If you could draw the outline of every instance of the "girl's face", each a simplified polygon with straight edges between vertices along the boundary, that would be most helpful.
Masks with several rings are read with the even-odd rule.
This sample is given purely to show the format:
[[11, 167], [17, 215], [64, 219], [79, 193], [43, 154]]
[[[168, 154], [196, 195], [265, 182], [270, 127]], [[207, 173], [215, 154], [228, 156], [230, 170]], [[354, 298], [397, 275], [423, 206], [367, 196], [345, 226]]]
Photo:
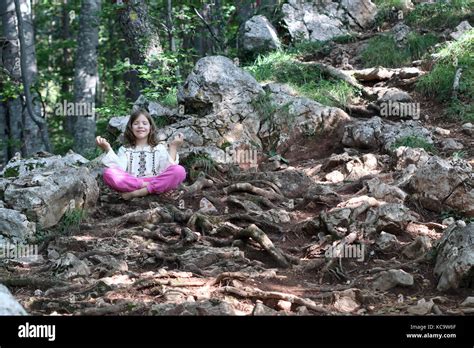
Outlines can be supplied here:
[[148, 136], [150, 132], [150, 124], [148, 120], [144, 115], [140, 115], [132, 124], [132, 128], [133, 134], [137, 140], [142, 139], [146, 139]]

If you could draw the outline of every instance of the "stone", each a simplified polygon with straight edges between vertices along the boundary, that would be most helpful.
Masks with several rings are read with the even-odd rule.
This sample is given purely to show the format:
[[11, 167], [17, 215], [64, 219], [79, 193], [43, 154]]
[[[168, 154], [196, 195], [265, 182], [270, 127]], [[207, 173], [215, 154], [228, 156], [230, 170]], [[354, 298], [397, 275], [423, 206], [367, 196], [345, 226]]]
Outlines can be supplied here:
[[28, 314], [23, 307], [14, 297], [8, 289], [2, 284], [0, 284], [0, 316], [11, 316], [28, 315]]
[[399, 46], [403, 46], [406, 42], [409, 34], [410, 34], [411, 30], [411, 28], [402, 22], [398, 22], [391, 30], [392, 33], [395, 39], [395, 40]]
[[282, 5], [283, 21], [288, 29], [291, 38], [295, 41], [301, 40], [322, 41], [330, 40], [336, 37], [350, 33], [353, 30], [364, 30], [371, 26], [375, 19], [377, 8], [370, 0], [343, 0], [338, 4], [331, 2], [304, 2], [296, 0], [291, 0]]
[[376, 290], [386, 291], [395, 287], [400, 286], [414, 286], [414, 280], [412, 275], [402, 270], [392, 269], [388, 271], [382, 271], [376, 279], [373, 284], [373, 288]]
[[360, 307], [359, 299], [360, 301], [360, 291], [357, 289], [346, 289], [348, 290], [334, 292], [334, 298], [335, 300], [333, 304], [334, 308], [338, 311], [342, 313], [349, 313], [353, 312]]
[[24, 176], [31, 173], [35, 173], [47, 171], [55, 171], [59, 169], [67, 167], [76, 168], [88, 163], [89, 161], [82, 156], [70, 150], [66, 155], [62, 156], [58, 155], [54, 156], [52, 155], [45, 157], [37, 155], [27, 159], [20, 159], [12, 158], [5, 166], [0, 175], [6, 178], [16, 178]]
[[277, 315], [278, 313], [277, 311], [263, 304], [262, 301], [258, 300], [257, 300], [253, 310], [252, 313], [253, 316], [266, 316]]
[[402, 249], [402, 255], [410, 259], [414, 259], [419, 258], [426, 254], [431, 248], [432, 247], [431, 240], [426, 236], [417, 236], [414, 241], [407, 245]]
[[449, 217], [445, 219], [443, 219], [442, 224], [447, 226], [451, 226], [450, 225], [455, 223], [456, 222], [454, 218], [453, 217]]
[[445, 160], [433, 155], [429, 160], [419, 167], [410, 179], [409, 186], [413, 193], [413, 198], [417, 199], [424, 208], [440, 213], [444, 211], [454, 210], [468, 217], [474, 217], [474, 176], [471, 165], [467, 162], [463, 160]]
[[57, 224], [65, 213], [73, 209], [86, 209], [95, 205], [99, 195], [99, 190], [97, 182], [90, 173], [89, 169], [84, 167], [76, 168], [72, 168], [64, 167], [49, 173], [33, 174], [23, 176], [13, 181], [6, 189], [4, 193], [4, 199], [8, 206], [26, 215], [29, 221], [36, 222], [41, 228], [48, 228]]
[[411, 120], [400, 123], [393, 123], [382, 121], [381, 117], [376, 116], [366, 121], [358, 120], [346, 125], [342, 141], [343, 145], [365, 149], [376, 149], [381, 148], [389, 154], [397, 150], [392, 147], [398, 139], [410, 136], [423, 138], [429, 144], [433, 143], [430, 132], [425, 128], [421, 126], [420, 122]]
[[435, 127], [434, 129], [434, 133], [438, 135], [446, 136], [450, 134], [450, 130], [445, 129], [440, 127]]
[[290, 312], [291, 311], [292, 303], [288, 301], [283, 300], [279, 300], [277, 303], [277, 307], [281, 310], [288, 312]]
[[367, 187], [369, 195], [377, 199], [392, 203], [403, 203], [408, 195], [404, 191], [399, 188], [395, 186], [389, 185], [381, 181], [377, 178], [373, 178], [365, 183]]
[[278, 49], [281, 47], [281, 43], [278, 37], [276, 30], [266, 17], [262, 15], [258, 15], [252, 17], [244, 23], [244, 31], [241, 39], [244, 51], [251, 52], [256, 54], [261, 53], [265, 53], [272, 50]]
[[474, 297], [472, 296], [470, 296], [466, 298], [460, 305], [460, 307], [474, 307]]
[[200, 59], [196, 64], [192, 71], [188, 76], [183, 86], [179, 88], [178, 95], [178, 103], [184, 105], [186, 113], [194, 113], [200, 116], [207, 115], [213, 113], [228, 112], [232, 115], [239, 115], [241, 119], [246, 117], [253, 113], [254, 111], [251, 101], [264, 92], [259, 83], [246, 71], [234, 65], [233, 61], [226, 57], [222, 56], [209, 56]]
[[400, 146], [395, 150], [394, 154], [397, 160], [396, 169], [401, 170], [406, 168], [412, 164], [416, 166], [420, 166], [427, 162], [430, 156], [424, 149], [420, 148], [413, 148], [404, 146]]
[[466, 134], [472, 136], [474, 136], [474, 125], [471, 123], [466, 123], [462, 125], [462, 131]]
[[463, 34], [467, 32], [472, 29], [472, 27], [468, 21], [462, 21], [456, 28], [455, 27], [456, 31], [454, 31], [450, 34], [451, 38], [456, 39], [454, 40], [459, 40]]
[[442, 150], [445, 151], [452, 151], [461, 150], [464, 148], [463, 144], [459, 142], [454, 139], [450, 138], [446, 139], [444, 139], [441, 143]]
[[414, 315], [424, 315], [429, 314], [432, 310], [434, 303], [432, 300], [428, 301], [427, 302], [424, 298], [419, 300], [415, 306], [412, 306], [407, 309], [407, 312]]
[[276, 144], [278, 149], [284, 149], [283, 145], [287, 144], [290, 140], [299, 138], [303, 134], [313, 133], [324, 134], [331, 134], [335, 137], [339, 137], [338, 132], [346, 123], [350, 121], [350, 117], [342, 110], [338, 108], [326, 106], [308, 98], [298, 96], [295, 90], [288, 85], [276, 83], [269, 83], [263, 87], [266, 92], [270, 94], [270, 101], [277, 109], [271, 120], [263, 120], [258, 133], [260, 139], [276, 138]]
[[66, 279], [72, 279], [78, 277], [88, 277], [91, 273], [90, 269], [86, 262], [78, 258], [72, 253], [68, 253], [67, 253], [59, 259], [55, 261], [54, 268]]
[[10, 241], [16, 243], [22, 243], [27, 241], [31, 237], [35, 234], [36, 230], [36, 224], [32, 222], [28, 221], [27, 217], [23, 214], [15, 210], [3, 208], [0, 208], [0, 234], [6, 238]]
[[344, 181], [344, 176], [340, 171], [336, 170], [337, 171], [333, 171], [327, 174], [325, 177], [326, 180], [332, 183], [338, 183]]
[[376, 241], [376, 245], [382, 250], [386, 251], [395, 248], [398, 244], [399, 246], [399, 242], [396, 236], [392, 234], [382, 231]]
[[437, 251], [436, 262], [434, 270], [434, 275], [438, 278], [437, 290], [442, 291], [446, 291], [450, 289], [456, 289], [465, 286], [472, 286], [474, 282], [474, 223], [471, 223], [464, 227], [459, 226], [455, 224], [450, 225], [444, 232], [442, 237], [438, 242], [436, 246]]

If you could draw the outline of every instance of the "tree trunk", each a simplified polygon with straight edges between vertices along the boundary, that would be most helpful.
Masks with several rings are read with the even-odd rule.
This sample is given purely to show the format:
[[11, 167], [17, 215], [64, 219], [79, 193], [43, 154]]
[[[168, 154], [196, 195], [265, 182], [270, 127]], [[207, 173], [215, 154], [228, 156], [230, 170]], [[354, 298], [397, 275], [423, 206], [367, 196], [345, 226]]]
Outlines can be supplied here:
[[9, 157], [8, 156], [8, 143], [7, 122], [7, 110], [5, 106], [5, 103], [1, 102], [0, 103], [0, 168], [7, 163]]
[[[158, 31], [151, 22], [148, 13], [148, 9], [145, 0], [129, 0], [119, 12], [118, 17], [119, 26], [124, 36], [129, 52], [130, 63], [140, 65], [147, 63], [151, 67], [156, 66], [155, 58], [161, 55], [163, 51], [160, 42]], [[137, 72], [132, 71], [125, 75], [128, 83], [127, 98], [133, 102], [139, 97], [141, 89], [145, 86], [145, 82], [138, 78]]]
[[[23, 107], [23, 99], [21, 95], [16, 98], [7, 100], [3, 120], [3, 127], [8, 135], [8, 158], [12, 157], [19, 150], [23, 156], [29, 156], [40, 150], [49, 150], [49, 141], [46, 122], [41, 116], [41, 106], [38, 93], [30, 88], [35, 84], [37, 77], [37, 70], [34, 37], [31, 14], [30, 0], [5, 0], [0, 3], [0, 11], [2, 18], [3, 35], [7, 42], [3, 50], [3, 66], [13, 82], [23, 82], [27, 107]], [[20, 31], [18, 24], [21, 24], [21, 36]]]
[[[73, 132], [74, 140], [74, 150], [79, 153], [85, 154], [95, 148], [95, 134], [96, 130], [95, 105], [96, 90], [98, 81], [98, 51], [97, 53], [99, 35], [100, 9], [101, 5], [100, 0], [83, 0], [81, 10], [79, 21], [79, 29], [78, 44], [75, 59], [75, 68], [74, 89], [75, 115], [66, 115], [74, 118]], [[83, 111], [78, 113], [80, 104], [84, 106]]]

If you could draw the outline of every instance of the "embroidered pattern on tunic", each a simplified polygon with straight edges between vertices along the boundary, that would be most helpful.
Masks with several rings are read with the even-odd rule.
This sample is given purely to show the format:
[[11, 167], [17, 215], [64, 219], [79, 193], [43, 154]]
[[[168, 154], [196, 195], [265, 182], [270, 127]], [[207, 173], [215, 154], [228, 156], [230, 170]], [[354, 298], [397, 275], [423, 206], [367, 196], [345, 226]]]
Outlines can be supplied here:
[[144, 176], [146, 171], [146, 156], [144, 151], [141, 151], [139, 157], [139, 161], [138, 176]]
[[129, 161], [129, 165], [127, 169], [127, 171], [131, 173], [132, 172], [133, 156], [133, 152], [130, 151], [129, 154], [130, 152]]
[[156, 152], [154, 152], [152, 157], [152, 161], [153, 175], [155, 176], [157, 175], [155, 161]]

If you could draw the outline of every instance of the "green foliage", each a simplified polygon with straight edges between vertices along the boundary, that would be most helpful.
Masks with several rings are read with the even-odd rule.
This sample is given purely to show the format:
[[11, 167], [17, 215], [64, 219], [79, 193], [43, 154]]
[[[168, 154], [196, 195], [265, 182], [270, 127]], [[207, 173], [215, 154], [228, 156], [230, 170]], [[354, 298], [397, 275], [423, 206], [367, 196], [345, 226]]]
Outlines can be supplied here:
[[316, 66], [302, 63], [296, 60], [294, 54], [281, 51], [277, 51], [264, 56], [259, 56], [253, 64], [244, 68], [248, 71], [259, 81], [274, 81], [287, 84], [294, 88], [296, 92], [302, 96], [312, 99], [325, 105], [334, 106], [345, 106], [352, 98], [358, 94], [357, 90], [343, 81], [327, 76], [320, 70]]
[[[440, 49], [437, 53], [438, 59], [433, 69], [427, 74], [421, 77], [416, 85], [416, 89], [420, 92], [429, 97], [434, 98], [443, 103], [449, 102], [448, 106], [445, 111], [445, 116], [466, 121], [474, 121], [474, 115], [474, 29], [463, 35], [459, 40], [446, 43]], [[458, 68], [462, 69], [457, 98], [453, 98], [453, 85], [456, 72]]]
[[438, 29], [443, 28], [453, 28], [465, 19], [472, 19], [474, 11], [474, 2], [471, 0], [453, 0], [449, 1], [439, 1], [435, 3], [427, 3], [418, 5], [414, 10], [407, 14], [406, 19], [408, 25], [412, 26], [416, 26], [420, 28]]
[[454, 153], [453, 151], [452, 157], [454, 160], [458, 160], [462, 159], [466, 157], [467, 153], [466, 151], [455, 151]]
[[65, 212], [65, 213], [55, 228], [55, 232], [61, 235], [70, 235], [75, 233], [79, 231], [81, 222], [87, 217], [87, 211], [82, 209], [72, 209]]
[[414, 148], [422, 148], [427, 151], [430, 152], [434, 152], [435, 148], [433, 144], [429, 143], [426, 139], [418, 136], [406, 136], [404, 137], [398, 138], [392, 146], [392, 149], [395, 149], [401, 146], [404, 146]]
[[330, 42], [326, 41], [317, 41], [303, 40], [301, 41], [297, 41], [293, 46], [288, 48], [287, 52], [296, 56], [300, 58], [312, 57], [325, 56], [329, 54], [331, 50]]
[[288, 103], [282, 106], [278, 106], [272, 102], [271, 93], [266, 93], [260, 95], [251, 102], [252, 105], [255, 111], [259, 116], [261, 124], [266, 124], [268, 128], [268, 132], [269, 136], [262, 142], [267, 151], [275, 151], [279, 140], [279, 130], [283, 127], [291, 127], [294, 122], [294, 116], [290, 112], [290, 104]]
[[452, 217], [453, 218], [457, 221], [458, 220], [463, 220], [463, 221], [467, 223], [465, 224], [474, 223], [474, 217], [467, 217], [460, 213], [456, 211], [452, 210], [446, 210], [448, 211], [443, 211], [440, 216], [442, 220]]
[[183, 166], [188, 169], [189, 177], [192, 181], [196, 180], [201, 175], [201, 172], [209, 174], [215, 173], [217, 164], [212, 158], [210, 158], [208, 154], [204, 153], [190, 153], [185, 159], [181, 161]]
[[15, 99], [20, 96], [23, 90], [22, 84], [18, 81], [14, 81], [7, 73], [0, 69], [0, 102], [4, 102], [10, 99]]
[[419, 59], [434, 45], [438, 42], [438, 38], [432, 34], [424, 34], [410, 33], [407, 38], [407, 43], [402, 47], [398, 47], [394, 38], [390, 35], [383, 35], [377, 36], [369, 40], [367, 48], [363, 51], [362, 58], [365, 67], [381, 66], [388, 67], [400, 67], [410, 65], [411, 61]]
[[463, 122], [474, 122], [474, 105], [463, 102], [456, 98], [454, 98], [450, 103], [448, 107], [444, 111], [444, 116], [450, 119], [455, 120], [459, 120]]
[[19, 171], [18, 167], [9, 167], [11, 168], [7, 168], [4, 172], [4, 178], [7, 178], [18, 177], [19, 173]]

